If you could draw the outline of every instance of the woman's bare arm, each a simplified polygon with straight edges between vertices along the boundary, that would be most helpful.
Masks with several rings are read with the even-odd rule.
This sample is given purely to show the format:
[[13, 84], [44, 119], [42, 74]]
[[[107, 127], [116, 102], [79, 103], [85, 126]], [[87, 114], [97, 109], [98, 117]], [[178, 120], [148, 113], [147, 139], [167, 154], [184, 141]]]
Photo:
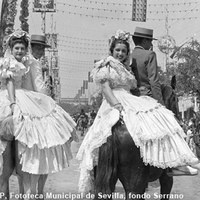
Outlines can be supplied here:
[[112, 106], [119, 110], [120, 112], [124, 109], [123, 108], [121, 104], [117, 99], [113, 93], [112, 89], [111, 89], [108, 81], [107, 81], [103, 83], [102, 84], [102, 91], [105, 97], [105, 98], [110, 104]]
[[7, 89], [10, 102], [10, 106], [13, 113], [13, 110], [15, 102], [15, 92], [14, 79], [12, 78], [10, 78], [6, 80]]
[[102, 84], [102, 91], [106, 99], [110, 104], [112, 106], [113, 106], [118, 103], [119, 103], [115, 96], [114, 95], [111, 88], [110, 89], [109, 82], [107, 81], [103, 83]]

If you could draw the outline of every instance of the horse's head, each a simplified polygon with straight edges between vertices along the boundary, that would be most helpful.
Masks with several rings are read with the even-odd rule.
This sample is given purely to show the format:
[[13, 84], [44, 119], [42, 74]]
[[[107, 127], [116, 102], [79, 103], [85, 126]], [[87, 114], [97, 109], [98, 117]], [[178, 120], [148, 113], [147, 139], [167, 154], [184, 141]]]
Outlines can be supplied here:
[[167, 108], [173, 112], [178, 119], [179, 119], [179, 114], [178, 103], [178, 99], [176, 94], [173, 88], [171, 87], [173, 86], [167, 85], [162, 84], [161, 87], [163, 98], [164, 103]]

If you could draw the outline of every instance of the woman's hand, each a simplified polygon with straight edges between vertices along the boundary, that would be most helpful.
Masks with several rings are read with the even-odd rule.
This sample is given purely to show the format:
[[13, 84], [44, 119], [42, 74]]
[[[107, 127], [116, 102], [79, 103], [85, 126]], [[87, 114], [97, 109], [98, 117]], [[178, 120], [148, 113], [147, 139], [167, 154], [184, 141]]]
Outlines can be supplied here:
[[15, 108], [16, 103], [11, 103], [10, 105], [12, 116], [14, 112], [14, 106]]
[[122, 110], [124, 110], [124, 109], [121, 103], [116, 103], [118, 104], [114, 104], [113, 107], [118, 110], [119, 110], [119, 111], [121, 114]]

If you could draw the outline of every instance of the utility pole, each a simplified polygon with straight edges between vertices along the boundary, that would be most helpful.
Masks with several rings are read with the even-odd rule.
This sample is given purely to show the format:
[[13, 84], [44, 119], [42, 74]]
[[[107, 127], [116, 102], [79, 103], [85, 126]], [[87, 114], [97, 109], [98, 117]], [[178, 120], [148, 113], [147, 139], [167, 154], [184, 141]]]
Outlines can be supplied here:
[[47, 5], [52, 1], [50, 0], [39, 0], [39, 2], [42, 6], [41, 14], [42, 22], [42, 29], [44, 36], [46, 32], [46, 15]]
[[[165, 24], [166, 36], [168, 39], [169, 35], [169, 31], [168, 18], [168, 5], [166, 4], [165, 11], [166, 11]], [[166, 61], [165, 66], [165, 71], [167, 71], [167, 69], [169, 61], [168, 52], [166, 52], [165, 57], [165, 63]], [[167, 47], [169, 50], [169, 43], [167, 43], [168, 46]]]
[[[51, 40], [52, 38], [52, 34], [46, 34], [46, 12], [54, 12], [56, 11], [55, 6], [55, 0], [34, 0], [34, 7], [33, 11], [36, 12], [41, 12], [42, 24], [41, 28], [42, 30], [43, 35], [45, 35], [47, 42], [51, 47], [53, 43]], [[54, 81], [52, 77], [52, 53], [48, 48], [49, 53], [48, 60], [46, 55], [42, 58], [43, 62], [43, 73], [44, 79], [46, 79], [48, 83], [50, 91], [50, 95], [53, 99], [54, 97]], [[47, 71], [46, 69], [46, 64], [48, 67]], [[57, 38], [56, 39], [57, 41]], [[53, 47], [52, 48], [53, 50]]]
[[60, 82], [59, 69], [58, 56], [57, 41], [58, 35], [56, 32], [56, 24], [54, 24], [54, 15], [52, 12], [51, 16], [51, 20], [50, 33], [47, 33], [45, 34], [47, 42], [51, 47], [47, 49], [48, 54], [49, 66], [49, 77], [51, 81], [51, 97], [57, 102], [61, 101], [60, 100]]

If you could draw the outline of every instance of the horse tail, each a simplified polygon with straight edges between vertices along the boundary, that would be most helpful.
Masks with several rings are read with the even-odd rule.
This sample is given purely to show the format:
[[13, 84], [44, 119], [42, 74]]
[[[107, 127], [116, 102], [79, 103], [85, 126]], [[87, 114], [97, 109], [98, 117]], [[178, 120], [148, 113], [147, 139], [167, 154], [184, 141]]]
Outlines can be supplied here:
[[115, 131], [116, 124], [112, 129], [112, 135], [107, 138], [107, 142], [100, 147], [99, 150], [98, 166], [96, 167], [95, 174], [95, 194], [97, 195], [99, 191], [100, 192], [103, 194], [110, 194], [114, 191], [116, 182], [117, 180], [117, 169], [118, 161], [117, 138]]

